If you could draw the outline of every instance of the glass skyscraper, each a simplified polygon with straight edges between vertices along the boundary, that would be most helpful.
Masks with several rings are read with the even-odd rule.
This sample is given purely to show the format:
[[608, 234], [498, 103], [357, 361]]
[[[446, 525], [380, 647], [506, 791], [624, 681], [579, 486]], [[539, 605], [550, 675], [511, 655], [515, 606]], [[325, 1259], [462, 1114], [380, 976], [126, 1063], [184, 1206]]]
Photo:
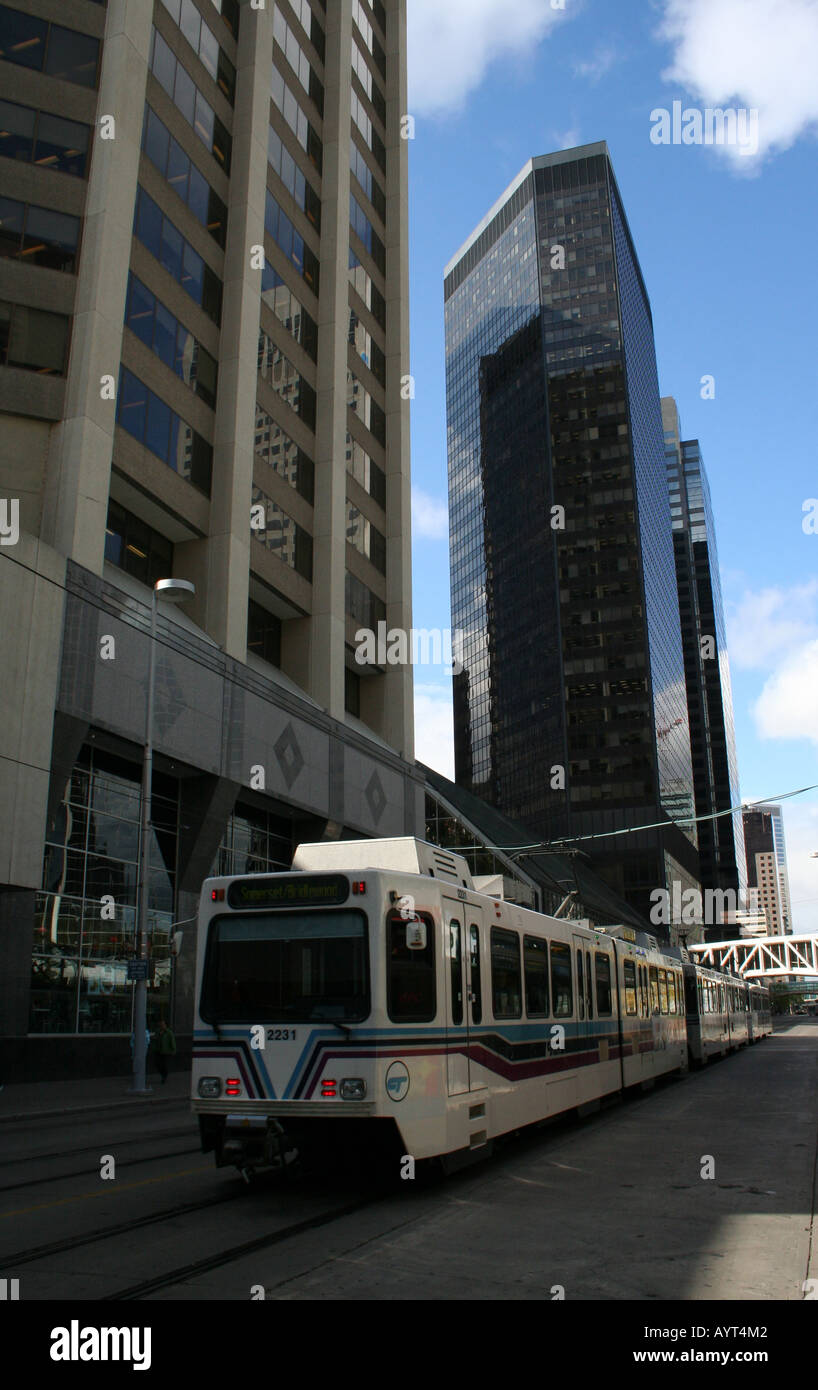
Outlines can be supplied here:
[[698, 822], [701, 881], [704, 888], [729, 889], [745, 894], [747, 879], [728, 654], [714, 523], [709, 486], [698, 441], [683, 441], [676, 402], [671, 397], [662, 399], [666, 462], [683, 638], [697, 816], [708, 818], [736, 806], [734, 814]]
[[[464, 633], [463, 671], [455, 680], [456, 780], [547, 840], [603, 835], [584, 844], [612, 885], [647, 915], [651, 890], [679, 880], [683, 889], [699, 882], [695, 827], [670, 824], [693, 814], [693, 782], [682, 648], [651, 310], [605, 143], [531, 159], [447, 268], [445, 281], [448, 431], [453, 625]], [[658, 828], [611, 836], [610, 832], [656, 823]]]

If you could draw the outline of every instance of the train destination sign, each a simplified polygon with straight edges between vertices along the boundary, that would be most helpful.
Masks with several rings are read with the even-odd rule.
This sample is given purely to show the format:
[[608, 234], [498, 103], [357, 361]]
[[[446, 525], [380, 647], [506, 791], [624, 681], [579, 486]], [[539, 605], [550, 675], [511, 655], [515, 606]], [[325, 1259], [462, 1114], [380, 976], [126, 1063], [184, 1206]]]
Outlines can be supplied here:
[[349, 896], [349, 883], [344, 875], [333, 875], [315, 876], [299, 874], [280, 878], [256, 878], [236, 880], [229, 885], [227, 893], [228, 904], [233, 908], [297, 907], [334, 906], [343, 904]]

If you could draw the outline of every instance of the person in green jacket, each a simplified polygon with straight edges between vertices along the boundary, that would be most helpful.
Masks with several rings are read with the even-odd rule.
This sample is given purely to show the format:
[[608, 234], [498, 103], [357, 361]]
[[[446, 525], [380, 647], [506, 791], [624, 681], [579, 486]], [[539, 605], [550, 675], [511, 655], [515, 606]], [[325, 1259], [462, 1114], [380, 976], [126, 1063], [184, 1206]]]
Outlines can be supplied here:
[[163, 1085], [166, 1081], [168, 1074], [169, 1057], [176, 1054], [176, 1043], [174, 1034], [165, 1021], [160, 1020], [157, 1041], [157, 1066]]

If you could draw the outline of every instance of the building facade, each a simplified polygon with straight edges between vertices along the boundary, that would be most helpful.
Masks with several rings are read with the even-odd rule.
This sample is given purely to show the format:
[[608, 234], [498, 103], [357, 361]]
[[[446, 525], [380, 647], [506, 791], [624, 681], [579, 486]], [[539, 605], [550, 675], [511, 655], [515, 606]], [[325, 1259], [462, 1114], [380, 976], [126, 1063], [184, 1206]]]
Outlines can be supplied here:
[[[676, 401], [670, 397], [662, 399], [665, 453], [682, 632], [696, 808], [698, 836], [702, 889], [731, 890], [744, 902], [747, 882], [728, 652], [714, 522], [709, 485], [698, 441], [683, 441]], [[707, 923], [711, 935], [718, 930], [720, 923]], [[737, 808], [730, 816], [722, 813]]]
[[765, 804], [743, 812], [747, 872], [749, 884], [758, 891], [759, 901], [766, 914], [769, 935], [791, 934], [793, 930], [781, 807]]
[[464, 635], [463, 673], [454, 679], [456, 781], [549, 841], [594, 835], [594, 863], [620, 895], [648, 917], [651, 891], [679, 882], [683, 890], [699, 884], [695, 826], [670, 824], [693, 816], [693, 783], [680, 624], [663, 450], [661, 409], [649, 302], [605, 143], [530, 160], [447, 267], [445, 281], [452, 619]]
[[407, 145], [400, 132], [406, 100], [405, 0], [270, 0], [260, 7], [234, 0], [21, 0], [0, 6], [0, 505], [3, 610], [14, 615], [2, 680], [0, 886], [0, 1039], [31, 1076], [55, 1057], [76, 1070], [106, 1036], [128, 1043], [131, 992], [124, 975], [135, 926], [141, 748], [145, 740], [151, 586], [162, 576], [192, 580], [196, 597], [181, 611], [159, 605], [150, 908], [153, 933], [149, 1017], [165, 1013], [183, 1034], [191, 1020], [192, 936], [175, 964], [168, 949], [173, 927], [193, 916], [200, 882], [212, 870], [286, 866], [299, 838], [413, 833], [423, 819], [423, 783], [413, 764], [411, 667], [362, 667], [354, 661], [358, 628], [410, 628], [409, 405], [400, 389], [408, 364]]
[[785, 837], [781, 805], [765, 804], [763, 809], [771, 815], [772, 820], [773, 840], [777, 866], [779, 895], [781, 912], [782, 928], [784, 934], [790, 934], [794, 932]]

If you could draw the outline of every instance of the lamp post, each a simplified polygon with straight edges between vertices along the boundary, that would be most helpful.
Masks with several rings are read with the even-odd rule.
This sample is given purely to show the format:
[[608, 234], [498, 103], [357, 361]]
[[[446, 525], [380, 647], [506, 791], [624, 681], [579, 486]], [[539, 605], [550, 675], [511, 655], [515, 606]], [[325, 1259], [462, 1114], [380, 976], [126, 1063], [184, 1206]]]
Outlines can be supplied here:
[[195, 595], [195, 586], [189, 581], [171, 578], [157, 580], [152, 589], [146, 727], [142, 783], [138, 906], [138, 944], [137, 959], [144, 962], [142, 970], [146, 973], [135, 981], [134, 1016], [133, 1079], [129, 1093], [139, 1095], [151, 1094], [146, 1081], [147, 982], [148, 942], [148, 903], [150, 858], [151, 796], [153, 750], [152, 745], [155, 672], [155, 648], [157, 601], [160, 597], [170, 602], [180, 603]]

